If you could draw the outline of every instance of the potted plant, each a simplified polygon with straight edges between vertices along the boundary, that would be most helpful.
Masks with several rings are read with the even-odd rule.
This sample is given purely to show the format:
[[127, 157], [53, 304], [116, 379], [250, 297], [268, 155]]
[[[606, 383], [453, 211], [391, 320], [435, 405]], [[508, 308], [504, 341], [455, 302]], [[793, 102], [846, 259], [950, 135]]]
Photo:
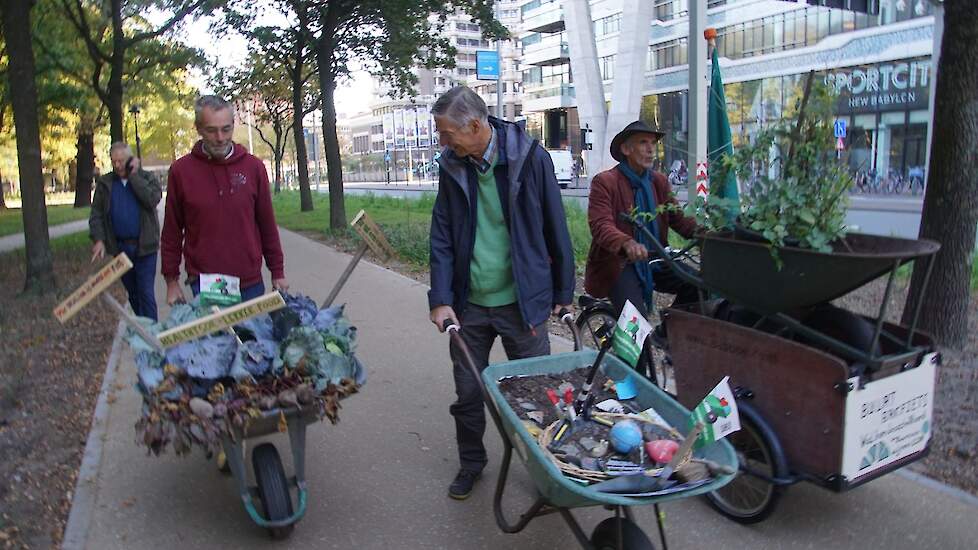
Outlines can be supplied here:
[[796, 117], [762, 128], [750, 143], [738, 148], [733, 155], [726, 155], [711, 169], [713, 181], [724, 181], [732, 171], [743, 186], [739, 200], [712, 195], [708, 198], [696, 197], [689, 201], [687, 208], [706, 232], [731, 231], [735, 238], [759, 240], [769, 243], [775, 262], [780, 264], [777, 249], [787, 246], [807, 248], [822, 252], [833, 252], [832, 243], [843, 237], [846, 231], [845, 220], [852, 178], [845, 166], [836, 159], [833, 136], [832, 93], [825, 85], [814, 84], [810, 73], [802, 97], [796, 101]]

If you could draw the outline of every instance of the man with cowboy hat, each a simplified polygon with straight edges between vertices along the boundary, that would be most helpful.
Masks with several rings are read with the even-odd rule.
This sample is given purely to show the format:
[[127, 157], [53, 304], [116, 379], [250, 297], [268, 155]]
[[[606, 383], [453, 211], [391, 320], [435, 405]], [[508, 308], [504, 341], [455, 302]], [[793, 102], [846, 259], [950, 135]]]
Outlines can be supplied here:
[[[646, 317], [651, 309], [653, 290], [677, 295], [673, 305], [697, 301], [697, 288], [681, 280], [667, 267], [653, 267], [648, 264], [650, 244], [643, 232], [635, 231], [632, 225], [618, 219], [619, 213], [630, 213], [636, 206], [640, 212], [655, 213], [658, 205], [678, 206], [666, 177], [652, 170], [657, 144], [664, 134], [641, 121], [634, 121], [627, 126], [613, 138], [610, 148], [612, 157], [619, 162], [618, 166], [596, 174], [592, 181], [589, 198], [588, 219], [592, 240], [586, 264], [584, 285], [587, 292], [596, 298], [609, 298], [619, 314], [627, 299]], [[670, 227], [684, 237], [691, 238], [696, 228], [695, 220], [682, 215], [678, 208], [670, 208], [648, 222], [648, 229], [661, 244], [667, 245]]]

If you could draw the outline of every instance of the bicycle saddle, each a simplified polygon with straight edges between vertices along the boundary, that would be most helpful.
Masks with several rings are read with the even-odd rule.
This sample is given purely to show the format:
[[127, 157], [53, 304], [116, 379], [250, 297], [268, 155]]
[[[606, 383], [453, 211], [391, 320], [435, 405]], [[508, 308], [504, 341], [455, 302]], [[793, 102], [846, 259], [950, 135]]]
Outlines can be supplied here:
[[578, 299], [578, 303], [579, 307], [584, 308], [590, 308], [596, 306], [606, 306], [610, 307], [611, 303], [608, 299], [600, 298], [596, 298], [587, 294], [581, 294]]

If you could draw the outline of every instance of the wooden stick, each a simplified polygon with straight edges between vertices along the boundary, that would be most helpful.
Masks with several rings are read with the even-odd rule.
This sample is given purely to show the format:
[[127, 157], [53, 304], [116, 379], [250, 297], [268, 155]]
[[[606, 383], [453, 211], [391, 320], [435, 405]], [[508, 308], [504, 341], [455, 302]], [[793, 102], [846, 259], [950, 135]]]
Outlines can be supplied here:
[[107, 304], [119, 314], [120, 318], [133, 328], [136, 332], [145, 342], [153, 347], [158, 353], [163, 354], [165, 350], [158, 338], [154, 335], [148, 332], [144, 326], [140, 323], [137, 318], [120, 304], [109, 293], [105, 293], [101, 296]]
[[342, 288], [350, 277], [355, 268], [366, 252], [369, 245], [365, 240], [358, 248], [355, 254], [326, 299], [322, 304], [321, 309], [330, 307]]
[[360, 210], [350, 224], [354, 231], [360, 236], [363, 241], [355, 253], [353, 257], [323, 303], [321, 308], [330, 307], [360, 261], [366, 252], [368, 248], [383, 259], [396, 256], [396, 252], [384, 235], [379, 226], [368, 216], [364, 210]]
[[695, 442], [704, 428], [704, 424], [698, 421], [688, 435], [687, 434], [683, 442], [670, 461], [657, 476], [657, 489], [671, 476], [675, 469], [683, 459], [692, 449]]

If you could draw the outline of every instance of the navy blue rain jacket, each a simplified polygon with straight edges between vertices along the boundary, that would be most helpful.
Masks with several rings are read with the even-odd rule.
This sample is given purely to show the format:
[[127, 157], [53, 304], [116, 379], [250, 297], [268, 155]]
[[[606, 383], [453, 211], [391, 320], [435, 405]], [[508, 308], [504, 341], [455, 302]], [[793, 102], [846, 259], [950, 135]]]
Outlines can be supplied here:
[[[551, 158], [544, 148], [515, 124], [490, 117], [489, 122], [496, 128], [500, 157], [494, 173], [510, 235], [513, 272], [519, 308], [525, 323], [532, 328], [547, 320], [555, 304], [572, 304], [575, 283], [575, 264], [565, 213]], [[463, 314], [469, 294], [470, 265], [473, 254], [476, 226], [477, 175], [474, 166], [446, 148], [440, 157], [439, 188], [432, 214], [430, 237], [430, 256], [431, 288], [429, 292], [429, 308], [450, 304], [459, 316]]]

